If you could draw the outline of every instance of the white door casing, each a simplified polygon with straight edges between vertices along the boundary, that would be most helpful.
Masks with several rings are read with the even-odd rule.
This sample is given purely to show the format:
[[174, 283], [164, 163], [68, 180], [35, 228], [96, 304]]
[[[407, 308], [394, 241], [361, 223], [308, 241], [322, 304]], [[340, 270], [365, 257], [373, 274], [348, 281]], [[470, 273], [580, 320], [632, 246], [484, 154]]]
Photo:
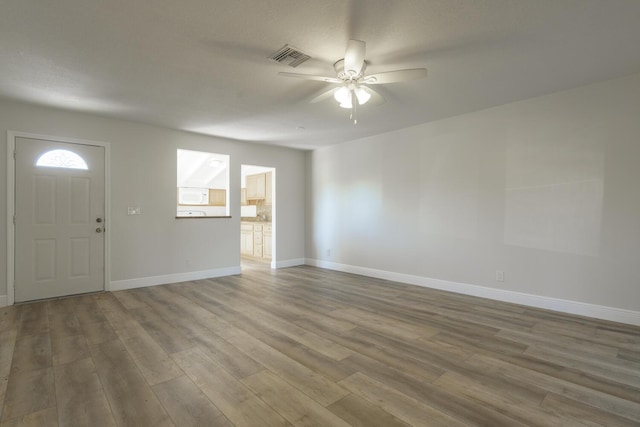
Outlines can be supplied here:
[[[19, 302], [105, 290], [105, 147], [33, 137], [16, 136], [14, 140], [15, 158], [15, 174], [14, 279], [15, 301]], [[87, 169], [35, 165], [39, 158], [52, 150], [66, 150], [80, 156], [86, 163]]]

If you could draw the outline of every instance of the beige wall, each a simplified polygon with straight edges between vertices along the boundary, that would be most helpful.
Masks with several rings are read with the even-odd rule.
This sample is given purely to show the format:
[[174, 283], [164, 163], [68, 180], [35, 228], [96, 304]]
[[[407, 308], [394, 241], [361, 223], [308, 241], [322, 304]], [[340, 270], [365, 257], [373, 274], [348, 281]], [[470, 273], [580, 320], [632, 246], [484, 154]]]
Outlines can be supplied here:
[[[389, 272], [496, 290], [489, 296], [504, 291], [547, 298], [585, 303], [640, 312], [640, 74], [494, 108], [325, 148], [307, 154], [307, 255], [311, 263], [355, 271]], [[496, 270], [504, 270], [505, 282], [495, 281]]]
[[[0, 102], [0, 272], [0, 296], [6, 295], [6, 192], [7, 178], [6, 139], [8, 130], [108, 142], [111, 147], [111, 215], [107, 219], [107, 228], [111, 238], [111, 281], [119, 281], [235, 267], [240, 263], [239, 231], [240, 227], [240, 164], [245, 163], [275, 167], [277, 175], [276, 204], [277, 260], [282, 263], [301, 261], [304, 257], [304, 151], [232, 141], [95, 116], [32, 106], [4, 100]], [[231, 188], [237, 190], [231, 192], [231, 219], [175, 219], [176, 148], [218, 152], [231, 155]], [[127, 206], [141, 206], [141, 216], [127, 216]]]

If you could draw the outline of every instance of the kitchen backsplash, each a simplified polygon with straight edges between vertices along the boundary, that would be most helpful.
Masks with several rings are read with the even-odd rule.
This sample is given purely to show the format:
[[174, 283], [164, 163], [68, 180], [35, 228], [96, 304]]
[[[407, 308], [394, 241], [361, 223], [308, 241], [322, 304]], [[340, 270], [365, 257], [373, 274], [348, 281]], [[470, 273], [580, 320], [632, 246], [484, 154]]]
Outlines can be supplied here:
[[257, 216], [262, 218], [265, 221], [271, 221], [272, 217], [272, 206], [270, 205], [266, 205], [264, 200], [258, 200], [256, 204]]

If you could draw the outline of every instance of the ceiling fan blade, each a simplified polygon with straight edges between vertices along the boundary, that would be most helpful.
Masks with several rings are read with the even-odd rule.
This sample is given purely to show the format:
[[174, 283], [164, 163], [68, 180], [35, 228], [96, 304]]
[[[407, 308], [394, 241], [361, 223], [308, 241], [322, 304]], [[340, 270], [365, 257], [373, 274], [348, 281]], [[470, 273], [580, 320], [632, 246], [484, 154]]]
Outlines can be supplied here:
[[356, 40], [349, 40], [345, 54], [344, 61], [344, 69], [347, 74], [353, 77], [358, 76], [362, 71], [365, 59], [365, 55], [366, 45], [364, 41]]
[[423, 78], [427, 76], [427, 69], [423, 68], [418, 68], [414, 69], [408, 69], [385, 72], [380, 73], [367, 76], [363, 78], [362, 82], [371, 85], [401, 82], [419, 79]]
[[332, 97], [336, 89], [335, 87], [333, 88], [328, 90], [313, 98], [308, 102], [312, 103], [317, 103], [323, 101]]
[[342, 83], [342, 81], [336, 78], [332, 77], [321, 76], [302, 74], [297, 73], [279, 72], [278, 75], [286, 77], [290, 77], [302, 79], [306, 80], [310, 80], [321, 81], [329, 83]]

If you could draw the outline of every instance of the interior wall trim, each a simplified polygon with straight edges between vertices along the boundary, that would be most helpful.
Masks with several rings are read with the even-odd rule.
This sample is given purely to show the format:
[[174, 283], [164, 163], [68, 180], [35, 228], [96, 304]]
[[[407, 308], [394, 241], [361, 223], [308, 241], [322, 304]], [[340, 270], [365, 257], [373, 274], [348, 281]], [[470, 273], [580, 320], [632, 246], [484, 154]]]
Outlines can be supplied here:
[[318, 267], [392, 281], [479, 297], [566, 313], [640, 326], [640, 312], [629, 310], [574, 301], [486, 287], [419, 276], [374, 269], [314, 259], [306, 259], [306, 264]]
[[[115, 281], [111, 281], [108, 290], [113, 291], [123, 290], [181, 282], [206, 279], [241, 274], [241, 266], [230, 267], [207, 270], [166, 275], [145, 277]], [[275, 268], [282, 268], [305, 265], [306, 258], [295, 259], [279, 261], [276, 262]], [[2, 302], [1, 296], [0, 303]]]
[[276, 261], [275, 266], [275, 268], [284, 268], [298, 266], [307, 264], [306, 263], [306, 259], [304, 258], [300, 258], [296, 259], [293, 259], [280, 261]]
[[200, 271], [181, 273], [166, 275], [145, 277], [113, 281], [110, 282], [109, 291], [114, 291], [132, 289], [151, 286], [206, 279], [241, 274], [241, 266], [230, 267], [222, 268]]

